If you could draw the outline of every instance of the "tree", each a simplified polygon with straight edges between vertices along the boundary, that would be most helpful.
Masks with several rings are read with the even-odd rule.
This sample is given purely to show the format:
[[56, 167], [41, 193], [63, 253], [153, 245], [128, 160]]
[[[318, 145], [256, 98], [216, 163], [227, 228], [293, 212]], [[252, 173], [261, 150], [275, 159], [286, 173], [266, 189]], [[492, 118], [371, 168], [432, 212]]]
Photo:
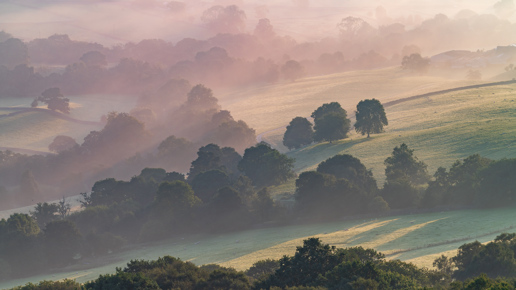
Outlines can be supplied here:
[[161, 183], [156, 194], [155, 206], [157, 207], [158, 213], [163, 214], [171, 214], [177, 216], [188, 211], [197, 204], [201, 202], [194, 194], [194, 192], [190, 186], [186, 183], [182, 181], [175, 181], [173, 182], [165, 182]]
[[39, 228], [43, 228], [47, 225], [46, 224], [56, 219], [57, 219], [58, 207], [58, 205], [54, 203], [50, 204], [46, 202], [44, 203], [39, 202], [34, 208], [34, 211], [31, 211], [30, 213], [33, 219], [37, 221]]
[[314, 118], [314, 124], [315, 122], [314, 131], [315, 131], [314, 138], [315, 141], [332, 141], [341, 139], [346, 138], [348, 132], [350, 127], [350, 121], [347, 117], [347, 112], [342, 108], [338, 102], [333, 102], [324, 104], [318, 108], [312, 113], [311, 117]]
[[53, 141], [48, 147], [49, 150], [58, 153], [68, 150], [75, 147], [76, 146], [78, 146], [78, 143], [71, 137], [63, 135], [59, 135], [55, 137]]
[[349, 119], [346, 118], [346, 115], [344, 115], [332, 112], [324, 115], [323, 117], [314, 121], [315, 123], [314, 130], [315, 128], [314, 141], [328, 141], [330, 142], [346, 138], [349, 131], [350, 123]]
[[480, 71], [478, 70], [474, 70], [470, 69], [466, 75], [466, 79], [471, 80], [480, 80], [482, 79], [482, 75]]
[[27, 198], [31, 198], [32, 199], [40, 192], [39, 187], [33, 175], [31, 170], [28, 170], [24, 171], [21, 177], [20, 184], [20, 188], [19, 190], [21, 194]]
[[368, 194], [375, 195], [378, 189], [371, 170], [367, 170], [366, 168], [359, 159], [347, 154], [339, 154], [320, 163], [317, 168], [317, 172], [328, 174], [332, 175], [339, 179], [343, 178], [365, 191]]
[[90, 51], [83, 54], [80, 59], [83, 62], [88, 66], [98, 66], [103, 67], [107, 65], [107, 61], [105, 55], [98, 51]]
[[204, 11], [201, 17], [201, 20], [208, 28], [216, 33], [230, 33], [235, 34], [244, 32], [245, 26], [246, 16], [245, 12], [235, 5], [230, 5], [225, 7], [218, 5], [216, 5]]
[[66, 202], [66, 200], [64, 196], [63, 197], [58, 203], [57, 206], [57, 212], [60, 218], [64, 220], [68, 215], [70, 213], [71, 207], [70, 203]]
[[289, 60], [281, 67], [281, 71], [285, 79], [292, 81], [294, 81], [304, 76], [305, 73], [304, 68], [300, 63], [294, 60]]
[[35, 100], [31, 106], [36, 107], [39, 100], [47, 105], [48, 109], [55, 111], [60, 111], [66, 114], [70, 114], [69, 99], [64, 97], [59, 88], [54, 87], [47, 89], [37, 98]]
[[415, 53], [408, 56], [404, 56], [402, 60], [402, 69], [422, 73], [426, 72], [429, 66], [430, 60], [426, 58], [423, 58], [419, 53]]
[[237, 167], [242, 157], [231, 147], [220, 148], [217, 144], [211, 143], [200, 148], [197, 153], [198, 156], [191, 164], [190, 170], [188, 174], [188, 181], [190, 182], [194, 179], [196, 175], [209, 170], [218, 169], [225, 172], [229, 177], [238, 177], [239, 173]]
[[384, 163], [386, 165], [385, 174], [388, 182], [391, 182], [403, 179], [414, 185], [421, 185], [426, 183], [429, 179], [427, 171], [427, 165], [423, 161], [419, 161], [418, 158], [413, 155], [414, 150], [409, 149], [405, 143], [403, 143], [398, 147], [397, 145], [393, 150], [392, 155], [385, 160]]
[[173, 135], [171, 135], [161, 142], [158, 147], [157, 160], [157, 165], [162, 168], [169, 170], [173, 169], [180, 171], [186, 171], [189, 167], [190, 163], [195, 157], [195, 148], [192, 142], [184, 138], [179, 138]]
[[10, 215], [6, 222], [6, 235], [14, 237], [34, 237], [38, 235], [40, 231], [40, 229], [36, 221], [28, 215], [26, 214], [15, 213], [15, 214]]
[[379, 133], [383, 131], [383, 125], [388, 125], [387, 117], [386, 116], [383, 105], [378, 100], [374, 99], [368, 99], [361, 101], [357, 104], [357, 110], [355, 113], [356, 117], [355, 130], [363, 135], [367, 134], [367, 138], [369, 138], [371, 133]]
[[192, 181], [192, 187], [197, 197], [199, 197], [202, 201], [206, 203], [210, 202], [213, 197], [217, 192], [221, 188], [229, 185], [230, 183], [229, 177], [226, 173], [218, 169], [214, 169], [198, 173]]
[[276, 35], [276, 34], [273, 27], [270, 22], [270, 20], [266, 18], [261, 18], [263, 19], [259, 19], [257, 26], [255, 28], [253, 35], [259, 38], [260, 39], [267, 41], [273, 39]]
[[201, 113], [209, 111], [217, 111], [221, 108], [218, 104], [218, 99], [214, 97], [211, 89], [206, 87], [201, 84], [197, 84], [199, 85], [194, 86], [187, 95], [187, 100], [184, 106], [188, 109], [194, 112], [201, 112]]
[[252, 147], [246, 149], [243, 157], [238, 165], [238, 169], [243, 172], [252, 180], [254, 185], [258, 187], [261, 187], [280, 184], [280, 183], [285, 181], [294, 176], [293, 167], [294, 159], [290, 158], [276, 150], [271, 148], [268, 144], [262, 142]]
[[44, 233], [44, 237], [46, 249], [46, 256], [51, 265], [60, 266], [64, 266], [72, 261], [75, 254], [79, 252], [80, 246], [81, 236], [75, 224], [68, 220], [56, 220], [58, 221], [53, 221], [47, 224]]
[[390, 208], [394, 209], [412, 207], [418, 205], [420, 198], [420, 189], [416, 187], [425, 184], [430, 178], [427, 172], [427, 165], [423, 162], [418, 160], [413, 154], [413, 150], [409, 149], [407, 145], [404, 143], [399, 146], [395, 147], [391, 156], [387, 158], [384, 162], [386, 166], [385, 173], [386, 177], [386, 181], [382, 190], [381, 195], [389, 205]]
[[314, 131], [313, 133], [312, 125], [306, 118], [300, 117], [295, 117], [290, 123], [287, 127], [283, 137], [283, 145], [287, 147], [289, 150], [293, 149], [297, 149], [305, 145], [307, 145], [313, 142], [313, 137]]
[[349, 16], [341, 20], [342, 21], [336, 26], [339, 30], [341, 36], [343, 40], [353, 41], [359, 39], [366, 39], [375, 33], [375, 29], [371, 25], [365, 21], [363, 19], [351, 16]]

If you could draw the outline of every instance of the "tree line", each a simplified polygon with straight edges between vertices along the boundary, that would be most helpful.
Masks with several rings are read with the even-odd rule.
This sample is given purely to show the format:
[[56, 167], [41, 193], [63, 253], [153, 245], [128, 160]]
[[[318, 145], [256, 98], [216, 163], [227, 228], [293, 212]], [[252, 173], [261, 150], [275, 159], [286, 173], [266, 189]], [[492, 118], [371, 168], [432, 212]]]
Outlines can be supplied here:
[[[95, 182], [90, 192], [83, 193], [82, 210], [69, 214], [65, 201], [58, 204], [38, 203], [31, 215], [15, 214], [0, 223], [0, 258], [5, 272], [17, 275], [36, 273], [43, 268], [65, 266], [86, 257], [96, 257], [122, 250], [124, 245], [191, 234], [236, 231], [256, 224], [271, 223], [278, 225], [294, 221], [333, 220], [347, 216], [384, 214], [393, 209], [414, 209], [430, 207], [480, 207], [513, 205], [515, 191], [511, 177], [516, 170], [516, 159], [491, 160], [474, 155], [454, 163], [448, 173], [443, 167], [438, 169], [433, 180], [428, 174], [426, 164], [418, 159], [405, 143], [395, 147], [385, 162], [386, 181], [380, 190], [371, 171], [364, 166], [359, 159], [347, 154], [339, 154], [320, 163], [315, 171], [306, 171], [296, 177], [295, 206], [290, 210], [274, 202], [267, 187], [280, 184], [294, 177], [293, 160], [263, 142], [245, 150], [242, 156], [232, 148], [210, 144], [200, 148], [187, 175], [158, 168], [146, 168], [128, 181], [109, 178]], [[477, 244], [469, 259], [475, 255], [485, 256]], [[513, 239], [504, 238], [510, 248]], [[466, 270], [478, 274], [477, 270]]]
[[[316, 109], [311, 115], [314, 122], [313, 128], [311, 123], [307, 118], [299, 117], [295, 117], [286, 128], [283, 138], [283, 145], [290, 149], [296, 149], [314, 142], [328, 141], [330, 142], [346, 138], [350, 128], [350, 121], [347, 117], [347, 111], [337, 102], [332, 102], [324, 104]], [[355, 112], [356, 122], [354, 125], [355, 130], [363, 135], [367, 135], [369, 139], [370, 134], [383, 132], [383, 125], [389, 125], [384, 108], [380, 101], [373, 98], [360, 101], [357, 105], [357, 109]]]
[[[514, 289], [516, 285], [515, 272], [513, 268], [504, 268], [507, 264], [491, 264], [496, 267], [489, 269], [490, 264], [483, 267], [493, 273], [497, 273], [497, 278], [490, 277], [485, 274], [475, 274], [466, 279], [452, 280], [452, 274], [461, 272], [461, 267], [475, 267], [477, 262], [470, 260], [463, 253], [468, 244], [461, 246], [456, 260], [461, 262], [459, 269], [454, 271], [444, 259], [437, 259], [438, 269], [432, 270], [418, 267], [413, 264], [396, 260], [387, 260], [383, 254], [372, 249], [365, 249], [361, 247], [338, 248], [324, 244], [317, 238], [310, 238], [303, 241], [303, 246], [298, 246], [293, 256], [284, 256], [278, 260], [266, 259], [255, 262], [248, 270], [241, 271], [212, 264], [197, 266], [190, 262], [185, 262], [171, 256], [167, 256], [150, 261], [144, 260], [132, 260], [123, 268], [117, 268], [114, 274], [100, 275], [97, 279], [81, 284], [72, 280], [56, 281], [42, 281], [35, 284], [31, 283], [11, 289], [16, 290], [33, 290], [56, 289], [68, 290], [91, 289], [182, 289], [186, 290], [221, 289], [308, 289], [312, 290], [333, 289], [427, 289], [474, 290]], [[512, 244], [515, 234], [502, 234], [493, 242], [487, 245], [508, 243]], [[504, 259], [500, 254], [491, 254], [489, 258]]]

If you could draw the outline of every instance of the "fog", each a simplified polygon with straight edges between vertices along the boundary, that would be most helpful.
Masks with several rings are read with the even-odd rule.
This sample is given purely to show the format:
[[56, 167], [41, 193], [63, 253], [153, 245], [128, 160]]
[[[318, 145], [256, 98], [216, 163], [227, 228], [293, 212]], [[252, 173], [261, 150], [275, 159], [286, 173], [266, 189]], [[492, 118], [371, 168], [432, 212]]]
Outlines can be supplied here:
[[[10, 215], [0, 222], [0, 280], [39, 274], [48, 267], [57, 269], [106, 256], [146, 242], [192, 235], [219, 234], [252, 228], [331, 221], [348, 218], [452, 209], [494, 207], [513, 200], [511, 183], [497, 183], [496, 175], [508, 168], [516, 172], [516, 159], [497, 161], [475, 155], [456, 161], [448, 170], [443, 163], [434, 176], [413, 153], [412, 144], [397, 144], [390, 157], [378, 155], [375, 162], [385, 167], [385, 184], [379, 184], [369, 165], [350, 155], [336, 155], [324, 161], [307, 146], [320, 142], [319, 150], [334, 150], [342, 139], [362, 137], [350, 134], [354, 112], [347, 112], [336, 102], [314, 105], [313, 122], [300, 116], [302, 143], [286, 146], [295, 150], [306, 150], [313, 160], [303, 161], [317, 171], [295, 172], [295, 160], [257, 137], [261, 133], [245, 121], [270, 116], [258, 111], [264, 100], [284, 111], [274, 122], [280, 123], [290, 113], [307, 110], [300, 100], [319, 101], [316, 89], [333, 96], [345, 89], [350, 101], [368, 94], [383, 101], [388, 90], [389, 98], [421, 99], [440, 94], [490, 86], [508, 86], [516, 73], [516, 10], [512, 0], [489, 1], [329, 0], [236, 1], [102, 0], [51, 1], [35, 0], [0, 1], [0, 86], [1, 120], [6, 127], [16, 123], [15, 133], [39, 129], [29, 122], [48, 122], [48, 130], [56, 129], [45, 155], [29, 155], [0, 150], [0, 210], [38, 204], [28, 215]], [[82, 125], [88, 133], [76, 139], [58, 134], [64, 131], [55, 120]], [[257, 105], [248, 116], [224, 107], [240, 103]], [[71, 213], [64, 196], [76, 198], [80, 194], [81, 209]], [[110, 102], [126, 102], [127, 112], [105, 112]], [[384, 133], [378, 125], [357, 143], [347, 143], [351, 147], [369, 143], [369, 134]], [[485, 203], [494, 184], [500, 187], [498, 201]], [[324, 77], [342, 86], [309, 87]], [[376, 109], [383, 112], [384, 125], [389, 125], [382, 104], [374, 98]], [[478, 173], [488, 169], [496, 173], [482, 179]], [[20, 99], [19, 106], [8, 106], [6, 99]], [[74, 97], [83, 112], [74, 111]], [[348, 83], [337, 73], [349, 73]], [[260, 93], [276, 92], [260, 100]], [[19, 145], [30, 147], [42, 140]], [[297, 99], [299, 92], [312, 96]], [[272, 97], [285, 98], [276, 104]], [[23, 245], [12, 247], [19, 238]]]
[[67, 34], [73, 39], [85, 41], [94, 41], [107, 45], [113, 45], [130, 41], [137, 42], [143, 39], [158, 38], [172, 42], [176, 42], [186, 37], [205, 38], [214, 35], [202, 24], [201, 13], [215, 5], [225, 6], [235, 4], [245, 11], [247, 17], [244, 32], [251, 32], [260, 18], [269, 18], [280, 35], [289, 35], [300, 41], [310, 41], [339, 36], [335, 25], [343, 18], [349, 16], [360, 17], [375, 27], [399, 22], [411, 28], [425, 19], [432, 18], [435, 14], [442, 13], [452, 17], [462, 10], [469, 9], [478, 14], [490, 13], [510, 20], [515, 18], [514, 9], [505, 11], [496, 10], [493, 6], [497, 1], [448, 1], [444, 0], [434, 1], [362, 1], [356, 0], [348, 1], [328, 0], [324, 1], [296, 0], [272, 1], [175, 1], [128, 0], [124, 1], [76, 1], [69, 3], [62, 1], [13, 1], [0, 3], [0, 29], [7, 31], [26, 41], [36, 38], [45, 38], [54, 34]]

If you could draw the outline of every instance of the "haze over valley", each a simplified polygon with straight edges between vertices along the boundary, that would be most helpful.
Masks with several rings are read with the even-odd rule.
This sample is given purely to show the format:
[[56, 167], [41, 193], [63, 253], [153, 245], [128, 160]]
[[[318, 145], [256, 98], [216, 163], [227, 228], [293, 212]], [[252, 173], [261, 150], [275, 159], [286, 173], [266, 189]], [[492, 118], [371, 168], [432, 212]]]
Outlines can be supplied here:
[[192, 1], [119, 0], [107, 1], [53, 1], [15, 0], [0, 3], [0, 289], [127, 289], [136, 285], [144, 289], [323, 289], [467, 289], [482, 284], [485, 290], [516, 286], [516, 240], [514, 215], [516, 160], [516, 114], [516, 9], [514, 1], [382, 1], [238, 0]]

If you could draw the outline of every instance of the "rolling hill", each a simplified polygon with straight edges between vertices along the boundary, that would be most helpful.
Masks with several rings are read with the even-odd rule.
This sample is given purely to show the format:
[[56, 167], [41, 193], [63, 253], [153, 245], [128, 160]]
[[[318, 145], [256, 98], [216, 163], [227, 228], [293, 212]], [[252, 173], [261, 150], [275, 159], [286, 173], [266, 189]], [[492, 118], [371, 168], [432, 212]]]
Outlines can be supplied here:
[[[62, 272], [0, 284], [0, 288], [46, 279], [76, 278], [80, 282], [96, 278], [98, 274], [112, 272], [132, 259], [152, 259], [169, 254], [198, 264], [215, 263], [240, 269], [247, 268], [259, 259], [280, 257], [285, 254], [292, 254], [304, 238], [318, 236], [326, 243], [342, 247], [360, 245], [377, 249], [395, 258], [430, 267], [433, 260], [442, 253], [453, 255], [460, 245], [477, 239], [482, 242], [490, 241], [500, 232], [513, 231], [516, 226], [514, 208], [469, 210], [398, 216], [388, 216], [372, 220], [345, 220], [322, 224], [298, 225], [259, 229], [221, 235], [184, 237], [136, 247], [99, 261], [86, 262], [69, 267]], [[355, 133], [350, 134], [350, 138], [331, 143], [314, 144], [287, 154], [296, 159], [295, 168], [298, 172], [313, 169], [322, 161], [336, 154], [347, 153], [359, 158], [374, 174], [381, 186], [383, 179], [384, 161], [391, 153], [393, 148], [405, 141], [419, 159], [427, 163], [431, 175], [439, 165], [448, 167], [457, 159], [476, 154], [495, 159], [516, 157], [513, 147], [516, 139], [516, 127], [512, 125], [516, 120], [516, 83], [491, 87], [477, 88], [446, 93], [410, 100], [386, 107], [389, 124], [384, 133], [367, 138]], [[296, 116], [309, 116], [314, 109], [326, 102], [339, 101], [350, 115], [358, 100], [374, 97], [386, 102], [419, 94], [478, 83], [434, 77], [419, 77], [409, 76], [395, 68], [380, 70], [338, 74], [304, 79], [294, 82], [248, 89], [218, 95], [223, 107], [230, 110], [235, 118], [244, 120], [257, 129], [264, 139], [273, 144], [280, 144], [285, 125]], [[293, 182], [276, 188], [276, 192], [293, 193]]]

